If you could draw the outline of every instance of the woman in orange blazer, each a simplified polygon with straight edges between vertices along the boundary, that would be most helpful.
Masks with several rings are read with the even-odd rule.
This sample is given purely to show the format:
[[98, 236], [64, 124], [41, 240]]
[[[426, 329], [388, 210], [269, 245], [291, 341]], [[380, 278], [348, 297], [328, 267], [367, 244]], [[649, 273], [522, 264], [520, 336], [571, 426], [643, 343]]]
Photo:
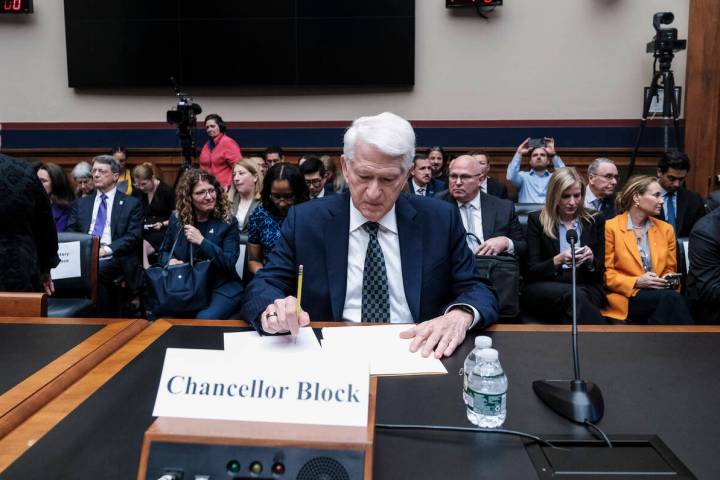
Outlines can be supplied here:
[[684, 298], [678, 293], [679, 281], [667, 277], [676, 273], [676, 241], [672, 225], [652, 217], [659, 213], [663, 205], [660, 185], [653, 176], [633, 176], [627, 183], [616, 200], [618, 215], [605, 223], [605, 281], [607, 289], [608, 306], [601, 314], [614, 319], [653, 324], [685, 324], [693, 322]]

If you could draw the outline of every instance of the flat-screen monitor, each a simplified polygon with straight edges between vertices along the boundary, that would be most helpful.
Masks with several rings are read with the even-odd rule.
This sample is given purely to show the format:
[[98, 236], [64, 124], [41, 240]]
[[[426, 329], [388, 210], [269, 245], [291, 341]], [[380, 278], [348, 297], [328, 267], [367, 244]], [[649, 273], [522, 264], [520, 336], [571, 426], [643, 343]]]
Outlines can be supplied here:
[[78, 88], [135, 87], [168, 85], [172, 75], [182, 86], [288, 85], [412, 85], [414, 81], [414, 0], [261, 0], [64, 0], [69, 87]]

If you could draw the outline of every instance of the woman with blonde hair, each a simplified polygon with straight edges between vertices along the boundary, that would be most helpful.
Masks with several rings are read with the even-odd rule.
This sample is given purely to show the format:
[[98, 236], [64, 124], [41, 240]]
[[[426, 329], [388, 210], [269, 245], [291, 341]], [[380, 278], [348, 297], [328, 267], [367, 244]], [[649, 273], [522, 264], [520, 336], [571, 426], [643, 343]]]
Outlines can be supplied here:
[[175, 206], [175, 194], [173, 189], [157, 177], [153, 164], [147, 162], [135, 167], [132, 172], [132, 176], [135, 189], [135, 195], [140, 197], [143, 209], [143, 265], [145, 269], [149, 267], [148, 257], [158, 250], [164, 238], [169, 222], [170, 216]]
[[561, 319], [566, 322], [572, 321], [572, 261], [571, 245], [568, 239], [568, 231], [575, 231], [578, 237], [575, 244], [577, 317], [579, 323], [606, 323], [599, 312], [606, 302], [602, 283], [603, 273], [603, 237], [604, 219], [584, 207], [585, 183], [574, 167], [565, 167], [555, 171], [550, 178], [544, 206], [541, 211], [529, 213], [527, 238], [528, 252], [528, 267], [525, 277], [526, 282], [521, 299], [525, 308], [534, 313], [555, 321]]
[[177, 264], [189, 262], [192, 257], [198, 260], [210, 260], [211, 264], [209, 277], [211, 294], [209, 305], [196, 311], [187, 313], [203, 319], [227, 319], [240, 308], [244, 289], [235, 270], [239, 249], [239, 238], [237, 230], [237, 220], [230, 212], [230, 205], [219, 182], [211, 173], [197, 169], [190, 169], [183, 176], [178, 185], [176, 195], [176, 211], [170, 218], [170, 224], [159, 252], [162, 264]]
[[630, 178], [616, 199], [616, 208], [618, 215], [605, 223], [605, 281], [608, 291], [608, 306], [603, 315], [613, 319], [652, 324], [687, 324], [693, 322], [684, 298], [679, 293], [679, 277], [676, 273], [676, 239], [672, 225], [653, 217], [661, 212], [664, 201], [660, 185], [654, 176], [635, 176]]
[[231, 214], [237, 218], [239, 228], [242, 233], [247, 233], [247, 226], [250, 215], [260, 203], [260, 194], [262, 187], [263, 178], [261, 173], [256, 165], [247, 159], [241, 159], [233, 166], [233, 183], [228, 195], [231, 206]]

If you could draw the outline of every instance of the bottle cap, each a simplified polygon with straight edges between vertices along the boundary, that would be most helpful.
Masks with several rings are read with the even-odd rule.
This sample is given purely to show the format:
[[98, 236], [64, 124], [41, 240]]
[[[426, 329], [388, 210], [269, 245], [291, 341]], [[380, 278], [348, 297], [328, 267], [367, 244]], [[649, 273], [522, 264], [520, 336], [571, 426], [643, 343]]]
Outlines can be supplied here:
[[494, 349], [490, 348], [485, 348], [487, 349], [484, 349], [479, 352], [479, 356], [481, 361], [489, 362], [493, 362], [498, 360], [498, 351]]
[[482, 335], [476, 336], [474, 342], [475, 348], [482, 348], [480, 349], [488, 348], [492, 347], [492, 338]]

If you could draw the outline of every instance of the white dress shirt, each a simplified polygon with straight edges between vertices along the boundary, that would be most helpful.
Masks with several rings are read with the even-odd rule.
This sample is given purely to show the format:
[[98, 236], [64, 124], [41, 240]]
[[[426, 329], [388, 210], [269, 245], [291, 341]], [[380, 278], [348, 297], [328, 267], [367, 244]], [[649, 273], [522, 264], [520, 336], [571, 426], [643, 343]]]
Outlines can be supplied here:
[[[112, 242], [111, 231], [111, 222], [114, 199], [118, 188], [114, 188], [105, 194], [107, 197], [107, 209], [106, 222], [100, 240], [101, 247], [106, 247], [109, 252], [113, 253], [109, 246]], [[97, 190], [92, 213], [91, 223], [89, 229], [88, 234], [92, 234], [94, 229], [98, 211], [101, 203], [101, 198], [102, 192], [98, 191]]]
[[[427, 185], [421, 186], [417, 184], [414, 178], [411, 181], [413, 189], [413, 193], [417, 195], [426, 196], [427, 194]], [[419, 190], [422, 189], [422, 191]]]
[[322, 188], [316, 197], [313, 198], [323, 198], [325, 196], [325, 192], [324, 187], [323, 190]]
[[[378, 239], [385, 261], [389, 292], [390, 314], [390, 323], [414, 323], [404, 291], [399, 240], [396, 217], [395, 206], [390, 210], [379, 222]], [[350, 225], [348, 251], [348, 262], [346, 294], [342, 320], [356, 322], [361, 322], [363, 271], [369, 239], [369, 235], [362, 226], [368, 221], [354, 205], [350, 198]]]
[[480, 189], [482, 192], [487, 194], [487, 190], [488, 178], [486, 175], [483, 181], [482, 181], [480, 185]]
[[[481, 193], [479, 191], [476, 196], [468, 204], [472, 205], [472, 216], [474, 232], [481, 243], [485, 241], [484, 237], [482, 221], [481, 203], [480, 198]], [[464, 209], [461, 207], [465, 204], [457, 202], [460, 209], [462, 221], [466, 231], [470, 231], [467, 223], [468, 219]], [[509, 245], [506, 251], [511, 254], [514, 254], [514, 242], [508, 237]], [[475, 245], [476, 249], [479, 245]]]

